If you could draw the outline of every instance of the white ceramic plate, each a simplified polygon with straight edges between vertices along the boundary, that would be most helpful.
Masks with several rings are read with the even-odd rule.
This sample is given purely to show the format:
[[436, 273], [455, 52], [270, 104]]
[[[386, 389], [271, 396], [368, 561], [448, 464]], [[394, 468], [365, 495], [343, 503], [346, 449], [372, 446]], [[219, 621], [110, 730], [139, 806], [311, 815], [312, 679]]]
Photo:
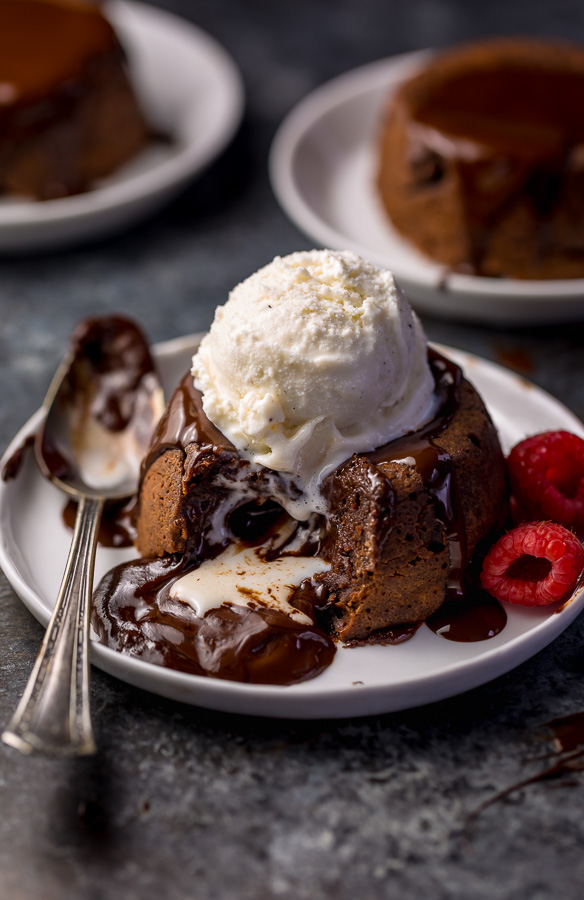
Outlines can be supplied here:
[[72, 245], [116, 231], [135, 222], [159, 208], [217, 156], [233, 136], [243, 113], [244, 95], [241, 78], [235, 65], [224, 49], [211, 37], [190, 23], [156, 8], [124, 0], [109, 0], [104, 7], [127, 52], [131, 78], [147, 119], [153, 127], [173, 138], [172, 142], [153, 145], [86, 194], [44, 202], [5, 198], [0, 201], [0, 252], [19, 252]]
[[376, 190], [377, 146], [380, 123], [392, 90], [416, 72], [428, 57], [429, 50], [387, 59], [353, 70], [321, 86], [300, 102], [285, 119], [274, 140], [270, 155], [270, 173], [273, 189], [282, 207], [299, 228], [322, 246], [338, 249], [351, 249], [377, 263], [393, 270], [412, 303], [419, 311], [461, 319], [525, 325], [579, 318], [584, 312], [584, 279], [545, 281], [524, 281], [449, 274], [439, 265], [427, 259], [393, 229], [383, 209]]
[[[395, 646], [339, 649], [331, 667], [314, 680], [290, 687], [249, 685], [184, 674], [134, 659], [95, 643], [92, 647], [94, 664], [131, 684], [180, 701], [229, 712], [288, 718], [326, 718], [367, 715], [411, 707], [455, 695], [488, 681], [520, 664], [546, 646], [572, 622], [584, 604], [584, 592], [580, 592], [561, 612], [508, 607], [508, 624], [497, 637], [480, 643], [454, 643], [441, 638], [424, 625], [409, 642]], [[46, 625], [58, 590], [71, 537], [62, 522], [63, 495], [40, 476], [30, 452], [17, 479], [0, 484], [0, 565], [19, 596], [39, 621]], [[565, 407], [530, 383], [500, 367], [464, 353], [444, 348], [463, 368], [487, 402], [497, 425], [506, 451], [525, 435], [547, 429], [567, 429], [584, 436], [584, 427]], [[197, 337], [189, 337], [157, 346], [156, 352], [167, 393], [171, 392], [188, 367]], [[130, 550], [98, 549], [95, 578], [100, 578], [111, 566], [136, 554]], [[39, 412], [19, 432], [4, 455], [6, 460], [39, 425]]]

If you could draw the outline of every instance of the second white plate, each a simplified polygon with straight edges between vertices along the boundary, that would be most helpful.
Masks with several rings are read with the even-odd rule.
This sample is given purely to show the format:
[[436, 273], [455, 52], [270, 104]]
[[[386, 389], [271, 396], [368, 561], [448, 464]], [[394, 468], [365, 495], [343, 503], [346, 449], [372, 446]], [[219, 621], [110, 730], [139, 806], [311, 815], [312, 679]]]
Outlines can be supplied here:
[[411, 302], [419, 311], [472, 321], [522, 325], [567, 321], [584, 315], [584, 279], [544, 281], [526, 281], [468, 276], [450, 273], [421, 254], [394, 230], [381, 204], [375, 184], [379, 131], [384, 110], [392, 91], [404, 80], [412, 76], [428, 58], [430, 50], [382, 60], [351, 71], [318, 88], [299, 103], [285, 119], [275, 137], [270, 154], [270, 173], [273, 189], [282, 207], [299, 228], [320, 245], [336, 249], [351, 249], [374, 262], [393, 270]]
[[[366, 715], [403, 709], [449, 697], [482, 684], [514, 668], [546, 646], [570, 624], [584, 606], [584, 592], [580, 592], [561, 612], [507, 606], [508, 624], [494, 639], [476, 643], [454, 643], [441, 638], [424, 625], [410, 641], [396, 646], [340, 647], [330, 668], [311, 681], [287, 687], [243, 684], [190, 675], [159, 667], [125, 655], [97, 643], [92, 646], [92, 660], [98, 667], [133, 685], [176, 700], [227, 712], [287, 718], [328, 718]], [[0, 484], [0, 564], [18, 595], [38, 620], [46, 625], [57, 594], [71, 538], [62, 521], [63, 495], [41, 476], [30, 453], [16, 479]], [[566, 429], [584, 436], [584, 426], [554, 398], [505, 369], [464, 353], [444, 348], [463, 368], [487, 402], [500, 433], [505, 451], [526, 435], [546, 429]], [[156, 352], [167, 396], [188, 368], [197, 338], [189, 337], [157, 346]], [[100, 578], [112, 566], [135, 555], [134, 551], [98, 548], [95, 578]], [[38, 426], [41, 416], [38, 412], [20, 431], [4, 455], [7, 459]]]

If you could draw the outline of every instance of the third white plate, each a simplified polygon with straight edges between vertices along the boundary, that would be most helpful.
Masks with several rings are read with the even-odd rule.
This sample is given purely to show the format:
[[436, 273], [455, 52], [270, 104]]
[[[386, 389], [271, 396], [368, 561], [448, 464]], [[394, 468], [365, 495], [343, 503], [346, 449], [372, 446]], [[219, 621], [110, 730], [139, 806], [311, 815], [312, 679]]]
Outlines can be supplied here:
[[270, 157], [270, 173], [273, 189], [282, 207], [301, 230], [322, 246], [338, 249], [351, 249], [374, 262], [393, 270], [412, 303], [420, 311], [454, 318], [501, 324], [526, 325], [570, 320], [584, 316], [584, 279], [533, 281], [488, 278], [447, 273], [443, 267], [427, 259], [393, 229], [378, 198], [375, 182], [378, 139], [382, 115], [391, 93], [404, 80], [412, 76], [428, 58], [429, 50], [382, 60], [351, 71], [319, 87], [300, 102], [284, 120], [273, 142]]

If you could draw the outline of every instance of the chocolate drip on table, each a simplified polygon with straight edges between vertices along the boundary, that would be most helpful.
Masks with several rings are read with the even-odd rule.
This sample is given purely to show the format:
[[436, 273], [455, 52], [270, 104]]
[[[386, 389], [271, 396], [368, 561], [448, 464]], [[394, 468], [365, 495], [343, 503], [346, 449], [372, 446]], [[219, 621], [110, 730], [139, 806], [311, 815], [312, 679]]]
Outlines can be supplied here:
[[553, 782], [559, 786], [581, 786], [581, 782], [573, 777], [584, 771], [584, 712], [579, 712], [546, 722], [543, 727], [547, 731], [551, 731], [554, 741], [554, 750], [536, 759], [550, 761], [541, 770], [514, 783], [490, 796], [471, 812], [467, 818], [466, 825], [468, 830], [484, 811], [498, 802], [518, 792], [538, 783]]

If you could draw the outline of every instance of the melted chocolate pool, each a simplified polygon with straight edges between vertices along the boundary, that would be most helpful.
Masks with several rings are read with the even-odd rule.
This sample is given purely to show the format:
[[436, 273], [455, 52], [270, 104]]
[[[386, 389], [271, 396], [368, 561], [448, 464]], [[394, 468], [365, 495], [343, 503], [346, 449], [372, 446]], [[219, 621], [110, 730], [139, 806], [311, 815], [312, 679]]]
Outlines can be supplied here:
[[105, 576], [94, 595], [94, 621], [104, 643], [151, 662], [189, 673], [237, 681], [270, 684], [291, 684], [315, 677], [331, 664], [335, 651], [333, 641], [317, 628], [299, 623], [281, 612], [265, 608], [252, 609], [234, 605], [211, 609], [203, 618], [199, 618], [189, 604], [172, 598], [170, 593], [173, 582], [193, 567], [183, 557], [136, 561], [118, 566]]
[[[133, 546], [136, 539], [136, 530], [133, 519], [136, 502], [136, 497], [107, 504], [102, 513], [98, 533], [98, 544], [104, 547], [115, 548], [123, 548]], [[64, 507], [62, 514], [63, 521], [68, 528], [74, 530], [77, 509], [77, 503], [73, 500], [69, 500]]]

